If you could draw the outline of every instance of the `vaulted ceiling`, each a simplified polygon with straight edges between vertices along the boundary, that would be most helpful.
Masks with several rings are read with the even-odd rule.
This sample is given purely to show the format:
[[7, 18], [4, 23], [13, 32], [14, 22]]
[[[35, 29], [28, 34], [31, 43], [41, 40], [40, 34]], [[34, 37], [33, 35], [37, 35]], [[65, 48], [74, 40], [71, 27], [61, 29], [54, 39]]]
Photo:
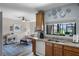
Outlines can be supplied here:
[[53, 8], [61, 6], [68, 5], [68, 3], [0, 3], [0, 7], [8, 8], [13, 9], [24, 11], [34, 12], [40, 10], [44, 10], [45, 11], [51, 8]]

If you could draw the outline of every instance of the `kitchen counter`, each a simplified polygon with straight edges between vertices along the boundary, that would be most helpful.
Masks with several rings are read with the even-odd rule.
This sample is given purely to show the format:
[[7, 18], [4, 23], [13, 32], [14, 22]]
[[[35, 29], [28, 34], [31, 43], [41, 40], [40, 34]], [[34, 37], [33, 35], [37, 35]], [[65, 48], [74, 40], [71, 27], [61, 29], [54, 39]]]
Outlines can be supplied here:
[[37, 37], [33, 37], [31, 38], [39, 41], [42, 41], [52, 43], [64, 45], [69, 46], [75, 47], [79, 48], [79, 43], [73, 43], [68, 41], [62, 42], [62, 40], [59, 42], [54, 41], [52, 40], [53, 41], [48, 41], [48, 38], [40, 39]]
[[48, 42], [58, 44], [69, 46], [75, 47], [79, 48], [79, 43], [75, 43], [69, 42], [58, 42], [50, 41], [46, 41]]

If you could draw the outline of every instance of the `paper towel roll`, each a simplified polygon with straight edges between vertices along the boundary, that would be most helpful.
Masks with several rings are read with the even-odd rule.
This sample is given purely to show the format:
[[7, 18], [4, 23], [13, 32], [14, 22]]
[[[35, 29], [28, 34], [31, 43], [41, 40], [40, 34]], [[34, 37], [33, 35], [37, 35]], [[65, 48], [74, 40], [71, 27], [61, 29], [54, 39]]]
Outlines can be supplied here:
[[77, 41], [76, 40], [76, 35], [73, 35], [73, 42]]
[[73, 42], [79, 42], [79, 35], [73, 35]]

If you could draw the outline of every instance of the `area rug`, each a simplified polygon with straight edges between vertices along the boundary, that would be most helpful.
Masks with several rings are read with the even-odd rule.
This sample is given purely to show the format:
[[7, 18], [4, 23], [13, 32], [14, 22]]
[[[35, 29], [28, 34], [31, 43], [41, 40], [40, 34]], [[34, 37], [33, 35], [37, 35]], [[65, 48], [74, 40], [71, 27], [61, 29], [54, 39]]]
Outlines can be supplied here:
[[24, 44], [12, 44], [8, 45], [4, 45], [3, 48], [3, 55], [6, 56], [18, 56], [29, 55], [27, 54], [32, 53], [32, 44], [24, 45], [26, 44], [22, 45]]

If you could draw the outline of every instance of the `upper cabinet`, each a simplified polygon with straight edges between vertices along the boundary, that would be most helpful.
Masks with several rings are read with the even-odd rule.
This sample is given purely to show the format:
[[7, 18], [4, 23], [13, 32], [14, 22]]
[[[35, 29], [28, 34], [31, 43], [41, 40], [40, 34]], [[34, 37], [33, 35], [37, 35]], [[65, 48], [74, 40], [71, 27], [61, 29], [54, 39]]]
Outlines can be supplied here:
[[38, 11], [38, 13], [36, 15], [36, 30], [39, 31], [43, 31], [44, 29], [44, 12], [42, 11]]

